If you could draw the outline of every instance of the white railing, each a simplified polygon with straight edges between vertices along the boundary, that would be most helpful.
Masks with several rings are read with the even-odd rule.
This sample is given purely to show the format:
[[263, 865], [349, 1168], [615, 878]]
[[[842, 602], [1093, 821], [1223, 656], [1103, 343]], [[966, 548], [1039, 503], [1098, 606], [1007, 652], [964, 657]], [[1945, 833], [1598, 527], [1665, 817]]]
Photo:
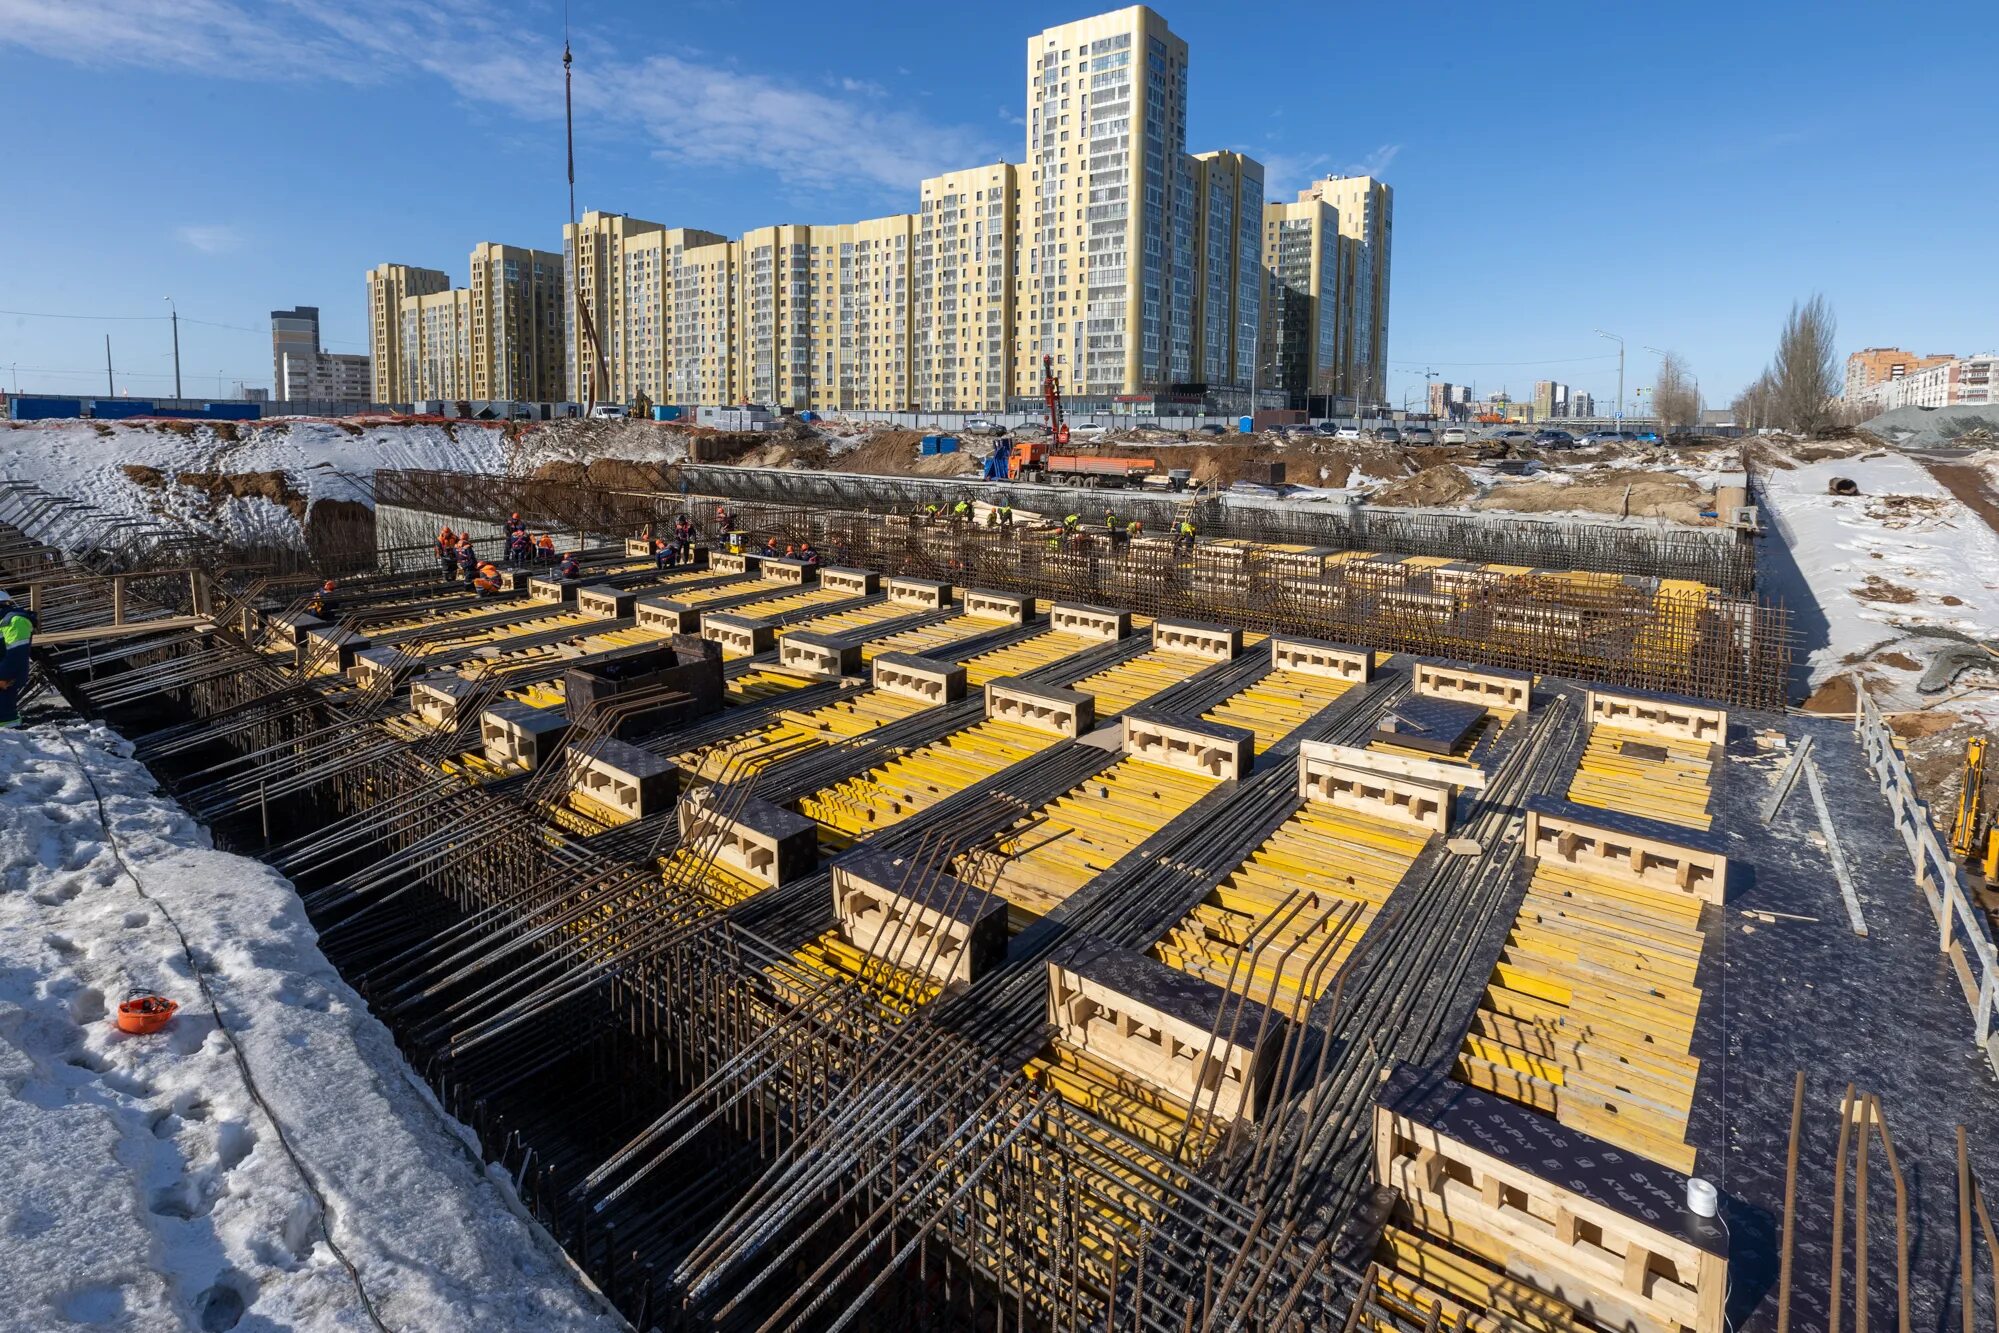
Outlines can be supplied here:
[[1918, 796], [1911, 776], [1886, 723], [1857, 676], [1855, 730], [1890, 807], [1897, 828], [1914, 863], [1916, 882], [1927, 898], [1939, 928], [1939, 949], [1948, 957], [1973, 1011], [1976, 1043], [1999, 1074], [1999, 1039], [1993, 1032], [1995, 995], [1999, 995], [1999, 957], [1978, 907], [1968, 898], [1959, 868], [1940, 842], [1925, 802]]

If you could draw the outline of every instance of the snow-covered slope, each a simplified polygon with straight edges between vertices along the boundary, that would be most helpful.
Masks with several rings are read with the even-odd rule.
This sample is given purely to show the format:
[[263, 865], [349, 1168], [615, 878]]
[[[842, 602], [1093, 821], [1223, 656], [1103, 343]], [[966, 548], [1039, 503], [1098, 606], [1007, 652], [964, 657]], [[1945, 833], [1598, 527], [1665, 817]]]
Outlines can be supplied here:
[[[326, 962], [290, 884], [264, 865], [217, 851], [106, 728], [69, 722], [0, 733], [0, 1156], [0, 1326], [15, 1328], [247, 1329], [368, 1330], [355, 1283], [322, 1236], [326, 1225], [389, 1329], [507, 1333], [619, 1328], [585, 1291], [410, 1077], [388, 1034]], [[175, 997], [184, 1007], [164, 1034], [122, 1035], [109, 1016], [133, 988]], [[276, 1123], [251, 1099], [226, 1038], [209, 1014], [166, 913], [186, 932]], [[324, 1216], [278, 1139], [278, 1124], [331, 1207]], [[115, 857], [80, 757], [101, 790], [112, 831], [138, 884]]]
[[240, 543], [296, 542], [300, 517], [275, 497], [220, 495], [176, 483], [183, 472], [238, 478], [251, 473], [282, 473], [287, 489], [307, 505], [326, 499], [369, 503], [368, 476], [376, 467], [411, 467], [496, 473], [502, 469], [502, 437], [498, 427], [475, 424], [384, 424], [283, 419], [257, 423], [131, 423], [70, 420], [0, 424], [0, 477], [25, 480], [117, 515], [159, 515], [185, 521], [202, 534]]

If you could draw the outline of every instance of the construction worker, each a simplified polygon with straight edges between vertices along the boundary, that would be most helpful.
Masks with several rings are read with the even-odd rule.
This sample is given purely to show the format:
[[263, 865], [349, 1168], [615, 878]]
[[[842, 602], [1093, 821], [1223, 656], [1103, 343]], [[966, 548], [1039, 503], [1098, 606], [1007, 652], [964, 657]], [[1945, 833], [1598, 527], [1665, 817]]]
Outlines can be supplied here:
[[655, 537], [653, 540], [656, 568], [662, 571], [677, 561], [678, 553], [677, 543], [671, 544], [662, 538]]
[[484, 562], [479, 567], [473, 584], [476, 595], [489, 596], [498, 594], [502, 589], [499, 569], [492, 562]]
[[580, 564], [575, 551], [564, 552], [557, 573], [563, 579], [574, 579], [580, 576]]
[[536, 545], [536, 552], [537, 558], [541, 563], [554, 564], [556, 557], [555, 548], [550, 534], [544, 533], [539, 536]]
[[759, 550], [758, 556], [775, 558], [781, 556], [774, 537], [767, 537], [763, 547]]
[[14, 727], [19, 721], [19, 701], [25, 689], [30, 668], [30, 650], [37, 623], [33, 614], [15, 602], [5, 590], [0, 590], [0, 729]]
[[510, 565], [521, 566], [531, 563], [532, 549], [531, 540], [524, 526], [511, 529], [508, 539], [507, 550], [507, 560]]
[[1114, 511], [1107, 509], [1104, 518], [1104, 524], [1111, 543], [1113, 547], [1123, 546], [1125, 534], [1123, 525]]
[[966, 523], [970, 521], [973, 511], [970, 501], [961, 497], [954, 505], [952, 509], [952, 518], [955, 523]]
[[478, 559], [469, 533], [461, 535], [456, 551], [456, 557], [463, 581], [468, 584], [473, 581], [478, 563]]
[[1074, 534], [1079, 530], [1080, 518], [1078, 514], [1072, 513], [1065, 516], [1062, 523], [1062, 527], [1065, 533]]
[[1190, 518], [1181, 518], [1178, 523], [1173, 547], [1176, 552], [1182, 549], [1191, 554], [1195, 547], [1196, 529]]
[[1002, 502], [992, 512], [998, 527], [1009, 530], [1013, 527], [1013, 512], [1009, 504]]
[[525, 531], [525, 524], [521, 521], [519, 513], [514, 512], [510, 516], [503, 526], [509, 539], [516, 533]]
[[820, 561], [819, 553], [813, 548], [809, 539], [801, 541], [798, 551], [798, 557], [808, 565], [818, 565]]
[[329, 618], [339, 607], [335, 596], [336, 582], [328, 578], [312, 596], [308, 603], [308, 610], [312, 615], [324, 619]]
[[691, 521], [683, 514], [676, 518], [674, 525], [674, 533], [675, 541], [684, 549], [691, 545], [693, 538], [693, 527]]
[[1142, 535], [1143, 523], [1141, 519], [1133, 518], [1126, 527], [1127, 539], [1135, 539]]
[[731, 532], [735, 530], [736, 520], [734, 512], [724, 505], [717, 505], [715, 515], [718, 537], [725, 538]]
[[447, 526], [440, 530], [436, 542], [436, 551], [442, 577], [448, 580], [454, 577], [456, 566], [456, 555], [457, 535]]
[[940, 516], [940, 507], [934, 502], [926, 504], [923, 508], [923, 515], [926, 521], [933, 522]]

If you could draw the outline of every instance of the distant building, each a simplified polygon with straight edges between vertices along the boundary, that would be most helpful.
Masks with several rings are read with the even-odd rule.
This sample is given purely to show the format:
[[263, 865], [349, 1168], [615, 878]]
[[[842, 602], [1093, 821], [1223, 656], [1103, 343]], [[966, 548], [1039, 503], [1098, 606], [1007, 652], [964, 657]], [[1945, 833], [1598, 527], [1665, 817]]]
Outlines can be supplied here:
[[372, 366], [372, 401], [382, 403], [407, 403], [421, 396], [405, 376], [404, 337], [401, 321], [406, 299], [448, 291], [451, 280], [443, 271], [385, 262], [366, 273], [367, 298], [369, 311], [369, 343]]
[[1572, 390], [1569, 397], [1567, 415], [1574, 418], [1588, 418], [1597, 415], [1593, 396], [1585, 392]]
[[1292, 396], [1340, 394], [1339, 338], [1342, 246], [1337, 212], [1321, 200], [1308, 199], [1293, 203], [1269, 203], [1264, 206], [1263, 266], [1271, 275], [1269, 298], [1264, 305], [1265, 334], [1263, 344], [1272, 386]]
[[1533, 394], [1532, 404], [1535, 420], [1548, 420], [1558, 416], [1571, 415], [1571, 391], [1567, 385], [1547, 380], [1536, 381]]
[[1455, 386], [1448, 382], [1433, 381], [1428, 385], [1427, 402], [1430, 416], [1440, 419], [1452, 415], [1450, 410], [1453, 404], [1452, 392]]
[[1963, 358], [1949, 358], [1925, 368], [1878, 381], [1849, 401], [1871, 415], [1904, 407], [1934, 408], [1960, 405], [1983, 406], [1999, 403], [1999, 354], [1987, 353]]
[[1933, 354], [1920, 357], [1897, 348], [1880, 347], [1864, 349], [1848, 356], [1843, 397], [1850, 404], [1858, 404], [1864, 393], [1878, 385], [1948, 363], [1954, 358], [1951, 354]]
[[272, 311], [273, 396], [276, 401], [312, 400], [369, 401], [373, 387], [369, 356], [326, 353], [320, 345], [319, 308], [300, 306], [290, 310]]
[[1393, 188], [1369, 176], [1334, 176], [1317, 180], [1299, 194], [1299, 201], [1320, 200], [1335, 210], [1342, 243], [1342, 288], [1339, 301], [1339, 368], [1335, 391], [1375, 405], [1386, 398], [1393, 204]]

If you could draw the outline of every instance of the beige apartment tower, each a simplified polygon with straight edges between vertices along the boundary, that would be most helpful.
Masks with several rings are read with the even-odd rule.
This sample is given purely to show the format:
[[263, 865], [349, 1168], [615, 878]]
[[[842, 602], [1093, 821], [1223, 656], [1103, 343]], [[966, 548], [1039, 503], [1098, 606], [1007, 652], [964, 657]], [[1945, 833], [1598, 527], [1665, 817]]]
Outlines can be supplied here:
[[737, 332], [735, 300], [739, 246], [734, 242], [718, 240], [703, 244], [690, 244], [682, 253], [675, 275], [673, 314], [673, 354], [667, 369], [667, 400], [672, 403], [722, 405], [734, 402]]
[[[687, 250], [725, 242], [721, 235], [695, 229], [671, 228], [625, 215], [592, 211], [564, 229], [565, 272], [573, 278], [577, 299], [564, 304], [569, 396], [576, 401], [630, 402], [641, 392], [658, 402], [671, 400], [669, 364], [680, 329], [674, 305], [679, 292], [680, 268]], [[587, 308], [602, 354], [601, 365], [587, 338], [577, 307]]]
[[1138, 5], [1044, 30], [1027, 42], [1027, 156], [1022, 192], [1026, 205], [1018, 283], [1020, 333], [1016, 348], [1015, 392], [1028, 396], [1038, 391], [1042, 355], [1052, 355], [1066, 391], [1083, 397], [1134, 393], [1188, 378], [1192, 352], [1192, 181], [1185, 145], [1188, 48], [1153, 10]]
[[566, 392], [566, 359], [563, 341], [563, 257], [555, 253], [482, 241], [471, 251], [469, 291], [472, 358], [468, 398], [535, 402], [560, 400]]
[[855, 223], [810, 227], [812, 348], [807, 360], [812, 372], [806, 395], [810, 405], [841, 410], [905, 411], [914, 406], [913, 275], [917, 215], [899, 214]]
[[472, 301], [469, 289], [459, 288], [405, 298], [400, 307], [399, 320], [402, 345], [402, 375], [411, 401], [430, 399], [472, 399]]
[[1336, 213], [1322, 201], [1314, 199], [1291, 203], [1271, 203], [1263, 208], [1262, 265], [1270, 273], [1270, 288], [1264, 311], [1261, 381], [1288, 395], [1323, 395], [1336, 393], [1340, 364], [1340, 306], [1343, 250]]
[[1193, 246], [1195, 318], [1193, 322], [1192, 377], [1212, 390], [1247, 390], [1252, 382], [1257, 333], [1262, 316], [1264, 277], [1263, 259], [1264, 171], [1261, 163], [1240, 153], [1221, 151], [1193, 156], [1194, 206]]
[[1355, 396], [1362, 404], [1380, 404], [1386, 400], [1393, 203], [1393, 188], [1369, 176], [1338, 176], [1319, 179], [1299, 194], [1300, 202], [1318, 198], [1336, 210], [1345, 253], [1342, 299], [1341, 360], [1338, 393]]
[[1015, 267], [1019, 214], [1019, 167], [999, 163], [931, 177], [921, 182], [921, 205], [915, 243], [914, 313], [915, 349], [914, 397], [923, 407], [938, 410], [1001, 411], [1014, 384], [1013, 354], [1016, 318]]
[[419, 396], [407, 376], [401, 320], [405, 299], [447, 291], [450, 287], [449, 276], [442, 271], [386, 262], [368, 271], [365, 278], [369, 316], [369, 346], [372, 382], [372, 400], [378, 403], [407, 403]]

